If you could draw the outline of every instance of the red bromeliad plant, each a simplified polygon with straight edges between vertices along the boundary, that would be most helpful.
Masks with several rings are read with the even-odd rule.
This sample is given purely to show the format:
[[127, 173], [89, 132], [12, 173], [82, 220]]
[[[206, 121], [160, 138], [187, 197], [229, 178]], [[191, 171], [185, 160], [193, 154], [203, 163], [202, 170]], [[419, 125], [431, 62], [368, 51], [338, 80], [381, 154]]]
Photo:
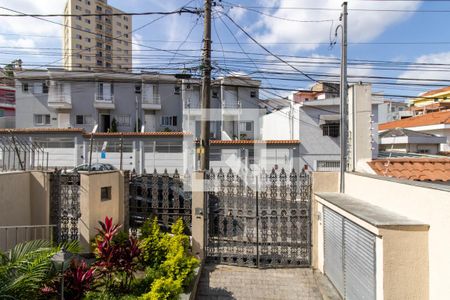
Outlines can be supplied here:
[[120, 225], [113, 225], [112, 218], [105, 217], [105, 222], [99, 222], [102, 228], [97, 230], [99, 233], [96, 238], [96, 252], [98, 261], [97, 261], [96, 265], [100, 272], [105, 275], [106, 282], [106, 287], [109, 288], [114, 284], [113, 278], [123, 278], [120, 282], [120, 288], [128, 289], [131, 283], [134, 271], [136, 271], [140, 251], [137, 239], [127, 235], [123, 239], [123, 233], [119, 234]]
[[64, 299], [73, 299], [75, 300], [82, 299], [84, 293], [91, 289], [91, 285], [94, 279], [94, 275], [95, 269], [89, 267], [84, 260], [80, 262], [79, 260], [72, 260], [70, 268], [64, 273], [65, 292]]

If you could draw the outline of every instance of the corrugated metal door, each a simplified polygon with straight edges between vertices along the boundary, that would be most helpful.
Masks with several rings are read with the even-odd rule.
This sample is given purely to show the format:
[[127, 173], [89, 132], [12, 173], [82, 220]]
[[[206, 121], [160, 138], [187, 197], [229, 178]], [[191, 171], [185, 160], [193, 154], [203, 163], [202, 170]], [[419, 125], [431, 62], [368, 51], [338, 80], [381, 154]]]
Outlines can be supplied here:
[[325, 207], [324, 208], [324, 269], [325, 273], [341, 295], [344, 295], [344, 283], [343, 260], [343, 217], [335, 212]]
[[376, 269], [375, 246], [376, 236], [348, 219], [344, 219], [344, 258], [345, 294], [345, 298], [350, 300], [357, 299], [357, 300], [364, 299], [369, 300], [376, 299]]

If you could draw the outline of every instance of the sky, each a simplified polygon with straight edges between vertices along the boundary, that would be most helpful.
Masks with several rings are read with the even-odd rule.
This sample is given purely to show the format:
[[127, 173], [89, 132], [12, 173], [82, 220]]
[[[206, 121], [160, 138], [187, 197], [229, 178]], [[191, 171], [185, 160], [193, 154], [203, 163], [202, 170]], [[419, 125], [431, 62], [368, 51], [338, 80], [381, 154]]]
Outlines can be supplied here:
[[[261, 80], [264, 88], [261, 94], [263, 98], [285, 97], [292, 90], [308, 89], [317, 80], [338, 80], [339, 71], [341, 31], [338, 27], [342, 2], [337, 0], [219, 0], [213, 10], [213, 76], [218, 77], [231, 74], [245, 74]], [[450, 1], [386, 1], [348, 0], [348, 53], [350, 82], [363, 81], [373, 83], [373, 91], [399, 100], [450, 84], [450, 53], [450, 33], [447, 29], [450, 12]], [[168, 72], [185, 72], [199, 75], [202, 42], [203, 17], [193, 14], [174, 14], [155, 20], [161, 16], [133, 16], [133, 63], [136, 70]], [[26, 68], [59, 67], [62, 61], [62, 40], [63, 26], [29, 17], [8, 17], [2, 16], [0, 30], [0, 66], [20, 57]], [[172, 11], [182, 7], [201, 8], [204, 0], [108, 0], [109, 4], [128, 12], [159, 11]], [[0, 0], [0, 6], [26, 13], [63, 13], [65, 0]], [[62, 24], [62, 18], [45, 18]], [[284, 62], [271, 55], [268, 51], [282, 58]], [[260, 45], [251, 40], [244, 32], [254, 38]], [[0, 13], [11, 13], [1, 8]]]

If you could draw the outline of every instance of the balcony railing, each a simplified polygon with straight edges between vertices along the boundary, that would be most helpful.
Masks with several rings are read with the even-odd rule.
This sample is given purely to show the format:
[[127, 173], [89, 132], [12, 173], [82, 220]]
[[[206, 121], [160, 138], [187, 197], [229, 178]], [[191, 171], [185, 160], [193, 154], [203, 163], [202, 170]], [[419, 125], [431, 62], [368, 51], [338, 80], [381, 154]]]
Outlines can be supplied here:
[[143, 95], [142, 102], [142, 108], [148, 110], [160, 110], [161, 108], [161, 100], [159, 95], [147, 96]]
[[108, 96], [97, 94], [95, 96], [94, 107], [98, 109], [115, 109], [114, 98], [114, 96], [112, 95]]
[[114, 103], [114, 95], [107, 96], [99, 94], [95, 94], [95, 101], [97, 102], [101, 102]]
[[29, 241], [36, 240], [47, 240], [52, 241], [53, 237], [53, 233], [57, 225], [26, 225], [24, 226], [0, 226], [0, 248], [2, 251], [6, 251], [16, 246], [17, 244]]
[[71, 97], [67, 95], [58, 95], [60, 94], [54, 95], [50, 94], [48, 101], [48, 106], [53, 108], [70, 109], [72, 108], [71, 99]]
[[161, 103], [161, 99], [160, 95], [147, 96], [144, 95], [142, 101], [147, 104], [159, 104]]

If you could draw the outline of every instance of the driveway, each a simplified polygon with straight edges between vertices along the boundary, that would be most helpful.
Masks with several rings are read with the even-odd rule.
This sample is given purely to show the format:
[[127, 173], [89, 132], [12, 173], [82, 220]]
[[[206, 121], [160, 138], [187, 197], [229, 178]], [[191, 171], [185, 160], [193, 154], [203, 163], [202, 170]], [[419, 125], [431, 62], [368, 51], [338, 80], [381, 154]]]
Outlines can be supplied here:
[[197, 300], [219, 300], [240, 299], [238, 300], [263, 299], [271, 300], [298, 299], [315, 300], [324, 299], [340, 299], [340, 298], [328, 280], [322, 275], [308, 268], [272, 269], [259, 269], [240, 267], [221, 265], [208, 265], [204, 267], [200, 280], [197, 293]]

